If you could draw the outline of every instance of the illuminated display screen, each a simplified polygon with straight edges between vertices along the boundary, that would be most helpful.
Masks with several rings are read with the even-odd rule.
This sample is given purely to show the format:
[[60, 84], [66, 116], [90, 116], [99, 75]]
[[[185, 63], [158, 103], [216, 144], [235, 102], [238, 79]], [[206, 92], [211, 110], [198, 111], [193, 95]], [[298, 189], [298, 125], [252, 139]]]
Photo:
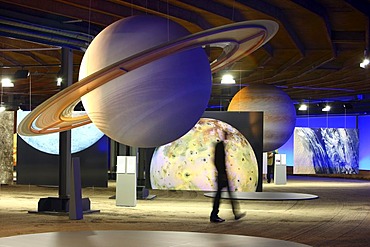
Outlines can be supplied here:
[[358, 129], [338, 128], [306, 128], [296, 127], [294, 133], [294, 174], [359, 174], [359, 140]]

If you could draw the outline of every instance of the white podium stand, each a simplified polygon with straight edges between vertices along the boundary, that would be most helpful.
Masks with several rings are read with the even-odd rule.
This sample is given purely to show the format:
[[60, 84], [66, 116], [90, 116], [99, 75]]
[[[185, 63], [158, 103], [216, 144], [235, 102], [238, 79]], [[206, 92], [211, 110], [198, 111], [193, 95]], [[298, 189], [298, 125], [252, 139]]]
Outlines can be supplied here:
[[267, 167], [268, 159], [267, 152], [264, 152], [263, 155], [262, 165], [263, 169], [263, 174], [267, 175], [265, 174], [267, 174]]
[[116, 187], [116, 206], [132, 206], [130, 207], [136, 206], [137, 195], [136, 194], [136, 183], [137, 179], [136, 174], [136, 156], [117, 156]]
[[275, 160], [274, 179], [274, 183], [277, 185], [282, 185], [286, 184], [287, 180], [286, 169], [286, 154], [275, 154]]

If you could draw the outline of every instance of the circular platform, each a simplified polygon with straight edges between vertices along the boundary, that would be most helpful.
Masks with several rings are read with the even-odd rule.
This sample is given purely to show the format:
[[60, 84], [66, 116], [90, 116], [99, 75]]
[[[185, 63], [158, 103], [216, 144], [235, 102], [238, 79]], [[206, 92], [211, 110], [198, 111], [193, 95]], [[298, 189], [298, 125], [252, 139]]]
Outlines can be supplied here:
[[89, 232], [57, 232], [22, 235], [0, 238], [0, 246], [13, 247], [63, 247], [67, 246], [72, 247], [92, 247], [101, 246], [108, 247], [125, 246], [135, 247], [150, 246], [166, 247], [183, 246], [195, 246], [199, 247], [222, 246], [232, 246], [237, 247], [246, 246], [255, 247], [253, 246], [296, 247], [303, 247], [308, 245], [301, 244], [287, 241], [256, 237], [233, 235], [204, 233], [186, 232], [154, 231], [91, 231]]
[[[297, 193], [275, 192], [232, 192], [232, 195], [233, 199], [242, 200], [308, 200], [320, 198], [316, 195], [310, 194]], [[230, 196], [228, 192], [222, 192], [221, 194], [221, 198], [226, 199], [230, 199]], [[212, 192], [208, 193], [205, 193], [204, 196], [214, 198], [216, 193], [217, 192]]]

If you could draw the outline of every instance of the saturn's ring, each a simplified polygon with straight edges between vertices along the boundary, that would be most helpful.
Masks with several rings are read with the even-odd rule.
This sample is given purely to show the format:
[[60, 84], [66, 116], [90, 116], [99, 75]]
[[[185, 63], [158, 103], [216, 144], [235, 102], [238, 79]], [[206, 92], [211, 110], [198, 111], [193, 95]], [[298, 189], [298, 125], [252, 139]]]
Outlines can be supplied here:
[[244, 56], [248, 55], [263, 45], [275, 35], [278, 29], [278, 23], [267, 20], [258, 20], [241, 22], [214, 28], [197, 33], [172, 41], [151, 48], [119, 61], [104, 68], [82, 79], [49, 98], [37, 107], [21, 121], [18, 127], [19, 134], [28, 136], [53, 133], [64, 131], [91, 123], [89, 115], [73, 116], [72, 112], [75, 106], [80, 102], [80, 98], [86, 94], [111, 80], [142, 66], [168, 55], [203, 46], [215, 46], [222, 47], [223, 51], [219, 57], [210, 64], [212, 73], [220, 70], [230, 63], [234, 62]]

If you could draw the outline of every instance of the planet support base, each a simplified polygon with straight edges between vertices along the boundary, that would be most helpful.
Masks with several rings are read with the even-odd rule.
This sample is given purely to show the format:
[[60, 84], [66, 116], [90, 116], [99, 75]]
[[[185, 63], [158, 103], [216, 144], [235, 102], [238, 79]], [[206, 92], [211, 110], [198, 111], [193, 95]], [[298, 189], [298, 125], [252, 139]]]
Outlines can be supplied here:
[[[50, 197], [46, 197], [48, 198], [40, 198], [39, 202], [38, 203], [38, 210], [36, 211], [27, 211], [30, 213], [53, 214], [53, 215], [58, 214], [69, 214], [70, 204], [70, 198]], [[88, 198], [82, 198], [82, 209], [84, 214], [95, 213], [97, 213], [101, 211], [99, 210], [91, 210], [90, 205], [90, 199]]]

